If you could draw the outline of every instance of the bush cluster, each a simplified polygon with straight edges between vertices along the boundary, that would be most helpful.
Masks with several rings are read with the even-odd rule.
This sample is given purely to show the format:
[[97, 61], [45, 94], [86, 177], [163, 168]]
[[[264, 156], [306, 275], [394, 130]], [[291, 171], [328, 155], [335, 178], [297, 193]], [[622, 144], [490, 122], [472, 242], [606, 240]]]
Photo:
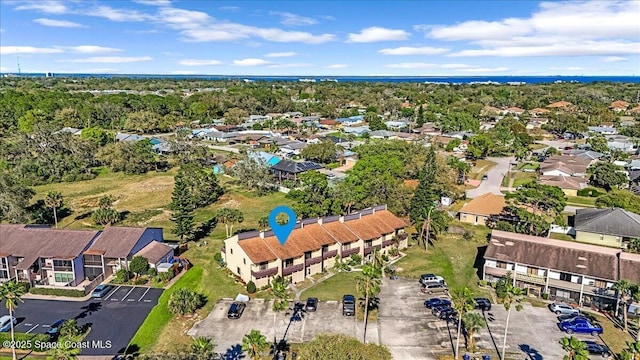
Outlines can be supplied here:
[[81, 297], [85, 296], [85, 292], [83, 290], [69, 289], [58, 289], [46, 288], [34, 287], [29, 290], [31, 294], [46, 295], [58, 296], [77, 297]]

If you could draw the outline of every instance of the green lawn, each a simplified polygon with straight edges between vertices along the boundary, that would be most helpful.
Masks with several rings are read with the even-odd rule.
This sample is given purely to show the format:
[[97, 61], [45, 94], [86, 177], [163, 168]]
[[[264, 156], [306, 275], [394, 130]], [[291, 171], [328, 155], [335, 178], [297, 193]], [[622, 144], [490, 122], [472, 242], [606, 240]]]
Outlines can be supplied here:
[[478, 180], [492, 168], [496, 165], [496, 163], [492, 161], [482, 159], [478, 159], [475, 164], [471, 170], [469, 177], [474, 180]]
[[475, 233], [474, 239], [469, 241], [463, 239], [461, 235], [446, 234], [426, 251], [415, 243], [408, 249], [404, 251], [407, 255], [396, 263], [398, 275], [407, 278], [418, 279], [421, 274], [430, 272], [443, 276], [451, 288], [469, 287], [475, 291], [479, 291], [477, 284], [479, 280], [474, 266], [478, 252], [483, 250], [487, 243], [488, 228], [481, 226], [474, 226], [454, 222], [453, 226], [460, 226]]
[[579, 205], [581, 206], [594, 207], [597, 199], [596, 197], [592, 197], [572, 196], [568, 196], [567, 199], [567, 204]]
[[633, 341], [632, 336], [625, 332], [620, 328], [616, 327], [614, 323], [609, 320], [596, 315], [593, 315], [598, 319], [604, 330], [601, 336], [602, 339], [611, 350], [614, 354], [620, 354], [623, 350], [627, 348], [626, 343], [628, 341]]
[[539, 169], [540, 165], [539, 163], [535, 162], [528, 162], [526, 163], [521, 163], [518, 167], [519, 171], [520, 170], [530, 169], [535, 170]]
[[512, 186], [513, 187], [515, 188], [530, 182], [536, 179], [537, 177], [536, 173], [518, 172], [514, 174], [514, 180]]
[[340, 272], [320, 283], [312, 286], [301, 293], [301, 298], [315, 297], [322, 301], [332, 300], [341, 301], [343, 294], [350, 294], [357, 295], [356, 284], [355, 279], [361, 272]]
[[575, 239], [569, 235], [565, 234], [557, 233], [552, 233], [554, 232], [550, 233], [550, 238], [561, 240], [572, 241], [576, 240]]

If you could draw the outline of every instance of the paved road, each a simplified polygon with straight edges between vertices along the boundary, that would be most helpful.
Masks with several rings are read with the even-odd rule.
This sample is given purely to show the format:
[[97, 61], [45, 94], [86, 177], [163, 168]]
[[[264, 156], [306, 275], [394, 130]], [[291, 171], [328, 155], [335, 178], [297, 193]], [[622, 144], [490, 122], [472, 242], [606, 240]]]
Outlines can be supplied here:
[[487, 158], [487, 160], [495, 162], [497, 166], [495, 166], [487, 172], [488, 180], [483, 180], [479, 187], [467, 191], [467, 198], [474, 198], [489, 192], [500, 195], [502, 194], [501, 189], [501, 185], [504, 177], [509, 170], [511, 161], [512, 162], [516, 160], [512, 157], [507, 158], [504, 157], [500, 158]]
[[217, 145], [213, 145], [207, 144], [209, 145], [205, 145], [211, 149], [225, 151], [235, 153], [240, 153], [239, 149], [234, 147], [228, 146]]
[[562, 151], [567, 147], [573, 147], [576, 145], [574, 141], [560, 140], [541, 140], [535, 142], [541, 144], [551, 147], [553, 147], [557, 149]]
[[[26, 299], [17, 307], [16, 316], [18, 323], [16, 327], [16, 332], [36, 334], [46, 332], [49, 325], [59, 319], [75, 319], [80, 326], [89, 325], [91, 329], [85, 340], [89, 346], [81, 350], [82, 355], [114, 355], [123, 352], [152, 308], [156, 305], [163, 289], [150, 289], [146, 287], [139, 287], [122, 286], [115, 289], [102, 299], [92, 299], [85, 301], [67, 301]], [[4, 304], [0, 304], [0, 316], [8, 314]]]

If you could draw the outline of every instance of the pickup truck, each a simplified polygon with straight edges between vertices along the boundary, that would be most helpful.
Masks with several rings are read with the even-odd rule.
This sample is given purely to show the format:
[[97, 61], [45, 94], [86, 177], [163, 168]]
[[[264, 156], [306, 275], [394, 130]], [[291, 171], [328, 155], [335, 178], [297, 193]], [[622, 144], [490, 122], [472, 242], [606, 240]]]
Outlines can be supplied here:
[[561, 330], [569, 334], [576, 333], [591, 334], [592, 336], [596, 336], [603, 333], [603, 328], [597, 324], [593, 324], [588, 320], [581, 318], [575, 318], [573, 319], [560, 322], [559, 326]]

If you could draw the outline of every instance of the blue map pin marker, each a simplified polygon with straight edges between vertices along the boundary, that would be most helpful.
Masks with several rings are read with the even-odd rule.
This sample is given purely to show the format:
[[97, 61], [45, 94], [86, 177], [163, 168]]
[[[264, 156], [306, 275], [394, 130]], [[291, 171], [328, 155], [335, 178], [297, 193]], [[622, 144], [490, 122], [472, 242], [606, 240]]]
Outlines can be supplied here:
[[[287, 240], [295, 226], [296, 222], [296, 216], [294, 212], [290, 207], [284, 206], [278, 206], [271, 211], [269, 215], [269, 223], [271, 228], [279, 242], [283, 245], [285, 244]], [[285, 213], [288, 217], [288, 222], [282, 225], [277, 222], [276, 218], [279, 213]]]

